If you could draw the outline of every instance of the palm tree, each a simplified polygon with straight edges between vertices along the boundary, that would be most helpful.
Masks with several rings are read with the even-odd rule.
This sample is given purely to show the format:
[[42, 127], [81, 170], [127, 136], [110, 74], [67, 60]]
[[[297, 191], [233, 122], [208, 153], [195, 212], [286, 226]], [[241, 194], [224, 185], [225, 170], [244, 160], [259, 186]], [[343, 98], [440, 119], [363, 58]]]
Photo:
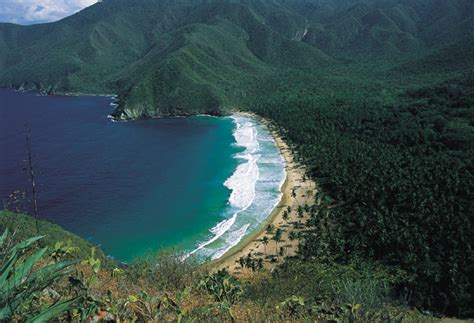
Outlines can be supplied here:
[[285, 210], [283, 213], [282, 217], [284, 221], [288, 223], [289, 217], [289, 215], [287, 211]]
[[304, 206], [304, 210], [307, 214], [308, 213], [311, 211], [311, 207], [307, 204], [305, 204]]
[[276, 255], [278, 252], [278, 242], [282, 241], [281, 240], [282, 235], [283, 231], [279, 228], [278, 227], [272, 239], [275, 241], [275, 245]]
[[269, 224], [266, 229], [266, 233], [268, 234], [272, 234], [274, 229], [274, 225], [273, 224]]
[[239, 262], [240, 265], [242, 269], [244, 269], [245, 263], [245, 259], [244, 257], [240, 257], [238, 262]]
[[266, 250], [266, 246], [267, 246], [269, 242], [269, 238], [266, 236], [265, 235], [262, 239], [262, 242], [264, 246], [264, 250], [265, 254], [267, 254]]
[[300, 205], [299, 204], [297, 210], [298, 216], [299, 218], [303, 218], [304, 214], [304, 210], [302, 206]]
[[250, 264], [251, 266], [252, 260], [252, 255], [250, 251], [245, 259], [245, 262], [247, 267], [251, 267]]
[[285, 253], [285, 247], [283, 246], [282, 245], [279, 249], [279, 256], [283, 257]]
[[297, 235], [295, 231], [290, 231], [288, 237], [290, 241], [293, 241], [297, 239]]

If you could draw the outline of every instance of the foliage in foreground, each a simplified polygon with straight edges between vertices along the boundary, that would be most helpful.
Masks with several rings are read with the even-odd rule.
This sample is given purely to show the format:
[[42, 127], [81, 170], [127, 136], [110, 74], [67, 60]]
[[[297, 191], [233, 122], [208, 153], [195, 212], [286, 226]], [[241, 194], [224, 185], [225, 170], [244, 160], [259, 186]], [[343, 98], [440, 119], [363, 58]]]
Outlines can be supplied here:
[[38, 264], [48, 250], [47, 246], [37, 251], [32, 252], [33, 245], [43, 237], [34, 237], [11, 246], [7, 229], [2, 236], [0, 236], [0, 248], [1, 256], [0, 263], [1, 267], [0, 272], [0, 321], [12, 320], [14, 317], [33, 322], [44, 322], [56, 317], [66, 311], [70, 310], [73, 306], [79, 302], [80, 298], [77, 297], [65, 300], [58, 300], [50, 306], [46, 307], [42, 304], [38, 306], [37, 304], [39, 295], [55, 282], [71, 272], [70, 267], [78, 261], [72, 261], [62, 262], [39, 266]]
[[[125, 266], [103, 266], [93, 251], [81, 261], [74, 260], [80, 252], [75, 245], [51, 241], [53, 248], [47, 249], [37, 243], [44, 239], [34, 238], [23, 244], [18, 244], [14, 234], [10, 239], [4, 239], [2, 245], [1, 264], [3, 268], [14, 248], [21, 248], [21, 257], [17, 259], [17, 274], [22, 264], [30, 264], [36, 273], [44, 272], [42, 281], [48, 285], [30, 283], [36, 275], [26, 270], [21, 271], [27, 278], [13, 293], [23, 292], [20, 305], [15, 307], [9, 317], [23, 320], [48, 310], [47, 314], [66, 320], [97, 319], [111, 320], [166, 321], [247, 321], [313, 319], [346, 321], [350, 320], [363, 321], [370, 319], [398, 321], [405, 319], [412, 321], [433, 320], [415, 311], [409, 311], [391, 296], [392, 282], [396, 280], [396, 274], [385, 270], [366, 267], [362, 274], [357, 267], [331, 266], [292, 262], [274, 273], [272, 278], [263, 270], [257, 272], [248, 279], [235, 279], [227, 271], [209, 272], [191, 260], [183, 262], [179, 254], [165, 251]], [[374, 297], [358, 297], [371, 290]], [[12, 300], [15, 295], [10, 293], [7, 299]], [[338, 276], [341, 282], [333, 283]], [[64, 238], [69, 235], [64, 230]]]
[[[35, 221], [29, 215], [21, 213], [8, 211], [0, 211], [0, 231], [7, 229], [14, 234], [14, 240], [18, 242], [28, 239], [34, 236], [45, 236], [36, 243], [43, 247], [47, 246], [61, 253], [72, 253], [74, 250], [74, 254], [77, 258], [86, 259], [90, 254], [94, 246], [89, 242], [53, 223], [39, 219], [38, 222], [39, 232], [37, 232]], [[100, 249], [96, 249], [96, 255], [101, 261], [103, 266], [109, 266], [110, 259]]]

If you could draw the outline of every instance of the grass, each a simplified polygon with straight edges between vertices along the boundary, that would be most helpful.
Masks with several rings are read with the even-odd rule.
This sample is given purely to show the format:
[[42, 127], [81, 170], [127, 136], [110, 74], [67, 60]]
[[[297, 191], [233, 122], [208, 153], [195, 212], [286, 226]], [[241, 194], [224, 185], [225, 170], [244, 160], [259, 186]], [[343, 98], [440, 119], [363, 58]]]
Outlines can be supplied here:
[[44, 220], [38, 220], [39, 233], [36, 229], [36, 222], [31, 216], [21, 213], [5, 211], [0, 211], [0, 231], [3, 232], [6, 228], [13, 236], [12, 241], [19, 242], [35, 236], [42, 235], [46, 236], [40, 241], [40, 245], [45, 246], [54, 246], [57, 242], [70, 243], [77, 248], [74, 255], [85, 260], [91, 253], [92, 248], [97, 248], [97, 255], [101, 260], [103, 264], [112, 264], [113, 262], [98, 248], [89, 242], [70, 232], [65, 230], [57, 225]]

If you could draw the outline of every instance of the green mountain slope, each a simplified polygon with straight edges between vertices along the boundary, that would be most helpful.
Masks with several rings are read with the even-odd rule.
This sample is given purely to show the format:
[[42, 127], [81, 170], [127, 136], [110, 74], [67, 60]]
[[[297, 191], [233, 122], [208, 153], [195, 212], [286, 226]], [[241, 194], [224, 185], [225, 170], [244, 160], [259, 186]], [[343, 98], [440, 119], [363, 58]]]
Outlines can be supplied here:
[[[423, 52], [431, 47], [442, 46], [463, 36], [473, 25], [467, 26], [465, 22], [472, 20], [473, 4], [467, 1], [409, 1], [394, 0], [390, 1], [334, 1], [332, 11], [321, 7], [321, 1], [310, 2], [313, 6], [301, 12], [314, 22], [310, 28], [304, 41], [321, 48], [329, 53], [340, 56], [376, 59], [381, 57], [392, 59], [400, 58], [400, 55], [412, 55]], [[321, 17], [321, 9], [332, 13], [327, 16]]]
[[474, 33], [471, 33], [443, 48], [434, 50], [434, 51], [418, 59], [407, 62], [396, 68], [399, 72], [404, 73], [408, 72], [413, 73], [445, 74], [452, 70], [461, 70], [469, 66], [474, 66], [474, 55], [472, 54], [474, 51]]
[[[474, 29], [473, 19], [474, 5], [469, 0], [425, 1], [391, 0], [382, 2], [373, 0], [179, 0], [105, 0], [61, 21], [31, 26], [0, 24], [0, 85], [43, 90], [49, 93], [118, 93], [122, 101], [114, 116], [118, 118], [153, 117], [166, 115], [203, 113], [222, 114], [237, 106], [249, 106], [252, 101], [250, 95], [257, 84], [283, 73], [304, 71], [317, 79], [323, 69], [329, 67], [340, 68], [349, 62], [353, 65], [382, 63], [387, 71], [402, 65], [420, 67], [422, 73], [425, 65], [416, 62], [443, 60], [444, 53], [455, 46], [465, 51], [466, 33]], [[454, 65], [456, 71], [461, 71], [473, 63], [469, 61]]]

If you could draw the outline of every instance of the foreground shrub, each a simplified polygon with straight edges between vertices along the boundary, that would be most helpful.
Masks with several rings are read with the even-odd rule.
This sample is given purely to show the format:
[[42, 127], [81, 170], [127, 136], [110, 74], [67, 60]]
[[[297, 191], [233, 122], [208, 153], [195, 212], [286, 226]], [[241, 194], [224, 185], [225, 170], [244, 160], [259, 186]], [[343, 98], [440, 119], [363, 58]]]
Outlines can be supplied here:
[[45, 254], [48, 248], [43, 248], [38, 251], [33, 251], [32, 246], [43, 237], [34, 237], [14, 245], [9, 243], [8, 238], [8, 230], [6, 230], [0, 238], [1, 259], [0, 280], [0, 321], [12, 320], [14, 317], [36, 322], [41, 322], [49, 320], [69, 310], [80, 301], [79, 297], [69, 299], [62, 301], [57, 301], [52, 305], [46, 308], [35, 306], [35, 299], [57, 280], [71, 272], [68, 268], [78, 261], [59, 262], [47, 265], [39, 265], [40, 261]]
[[144, 280], [155, 287], [166, 290], [180, 290], [191, 284], [196, 273], [199, 271], [197, 262], [192, 258], [183, 259], [183, 255], [172, 249], [168, 250], [164, 249], [156, 253], [145, 256], [135, 261], [127, 271], [132, 279], [137, 279]]
[[346, 265], [331, 263], [324, 264], [314, 261], [289, 260], [273, 273], [271, 277], [266, 278], [254, 285], [249, 286], [245, 292], [245, 296], [260, 302], [275, 304], [282, 302], [295, 295], [303, 297], [309, 303], [323, 301], [341, 305], [350, 304], [360, 304], [367, 308], [382, 308], [386, 303], [399, 301], [394, 298], [393, 287], [403, 281], [403, 272], [372, 264], [361, 262], [356, 262]]

